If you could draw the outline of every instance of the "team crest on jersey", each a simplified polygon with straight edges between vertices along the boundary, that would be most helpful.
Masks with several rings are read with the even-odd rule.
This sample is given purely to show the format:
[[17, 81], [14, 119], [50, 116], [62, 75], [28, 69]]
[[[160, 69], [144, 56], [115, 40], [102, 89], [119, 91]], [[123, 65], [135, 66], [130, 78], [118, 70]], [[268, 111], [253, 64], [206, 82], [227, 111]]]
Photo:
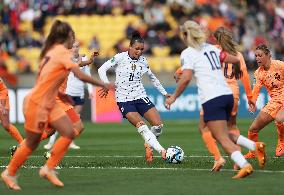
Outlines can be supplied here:
[[115, 57], [112, 57], [111, 59], [111, 63], [114, 63], [115, 59]]
[[132, 63], [131, 68], [134, 72], [136, 70], [136, 66], [137, 65], [133, 64]]

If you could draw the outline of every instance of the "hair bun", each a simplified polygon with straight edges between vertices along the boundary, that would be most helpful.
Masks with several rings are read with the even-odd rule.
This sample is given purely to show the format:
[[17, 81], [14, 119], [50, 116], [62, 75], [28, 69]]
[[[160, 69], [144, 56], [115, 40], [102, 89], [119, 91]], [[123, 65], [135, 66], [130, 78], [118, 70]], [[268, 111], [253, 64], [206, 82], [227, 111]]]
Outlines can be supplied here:
[[137, 31], [133, 31], [131, 36], [133, 37], [131, 38], [141, 38], [141, 36], [139, 32]]

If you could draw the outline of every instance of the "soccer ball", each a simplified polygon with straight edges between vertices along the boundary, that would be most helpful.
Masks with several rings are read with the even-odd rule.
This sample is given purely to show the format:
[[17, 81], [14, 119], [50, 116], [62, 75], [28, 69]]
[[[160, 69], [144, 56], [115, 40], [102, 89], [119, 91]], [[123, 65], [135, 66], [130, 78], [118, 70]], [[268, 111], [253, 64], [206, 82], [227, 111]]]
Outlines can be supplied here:
[[176, 164], [178, 164], [182, 162], [184, 158], [184, 151], [178, 146], [171, 146], [167, 149], [166, 154], [166, 162]]

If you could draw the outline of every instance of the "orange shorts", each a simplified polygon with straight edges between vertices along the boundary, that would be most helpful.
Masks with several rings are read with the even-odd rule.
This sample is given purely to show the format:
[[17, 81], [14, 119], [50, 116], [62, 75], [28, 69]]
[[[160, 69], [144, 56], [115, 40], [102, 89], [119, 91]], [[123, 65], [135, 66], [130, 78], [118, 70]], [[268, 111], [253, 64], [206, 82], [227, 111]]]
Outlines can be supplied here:
[[10, 110], [9, 98], [8, 94], [8, 90], [6, 88], [5, 90], [1, 90], [0, 93], [0, 102], [4, 107], [5, 109]]
[[24, 101], [24, 107], [25, 125], [24, 125], [26, 130], [31, 131], [35, 133], [41, 133], [47, 128], [49, 123], [54, 121], [62, 117], [66, 114], [62, 108], [56, 103], [52, 109], [49, 109], [42, 107], [36, 103], [29, 99], [28, 95]]
[[56, 97], [56, 101], [61, 107], [65, 112], [73, 108], [74, 107], [70, 104], [66, 102], [63, 102], [60, 98]]
[[275, 119], [276, 115], [280, 109], [282, 109], [284, 105], [283, 101], [275, 100], [271, 99], [261, 111], [266, 113], [270, 115], [271, 117]]

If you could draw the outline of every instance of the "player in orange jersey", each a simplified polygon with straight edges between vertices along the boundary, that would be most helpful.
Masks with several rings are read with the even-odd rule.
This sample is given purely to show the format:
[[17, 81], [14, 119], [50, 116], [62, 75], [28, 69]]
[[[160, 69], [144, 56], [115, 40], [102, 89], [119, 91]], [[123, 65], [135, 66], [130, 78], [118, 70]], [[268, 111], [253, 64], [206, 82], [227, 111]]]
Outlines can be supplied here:
[[1, 77], [0, 80], [0, 118], [1, 124], [6, 131], [19, 143], [23, 142], [23, 138], [16, 127], [10, 123], [9, 116], [9, 112], [10, 108], [9, 101], [8, 90], [3, 81]]
[[56, 20], [53, 24], [40, 55], [41, 62], [37, 80], [35, 85], [31, 92], [24, 98], [24, 112], [25, 120], [26, 138], [17, 150], [6, 168], [1, 175], [3, 181], [10, 189], [17, 190], [21, 189], [17, 182], [16, 173], [39, 144], [43, 132], [47, 127], [48, 125], [57, 130], [61, 135], [55, 143], [51, 152], [51, 156], [40, 170], [39, 175], [49, 181], [56, 186], [63, 187], [64, 185], [58, 178], [54, 169], [61, 160], [68, 149], [69, 145], [75, 137], [76, 132], [73, 128], [71, 121], [64, 111], [56, 101], [56, 97], [59, 93], [61, 99], [67, 98], [65, 94], [60, 94], [59, 88], [71, 71], [81, 80], [107, 89], [114, 89], [114, 84], [106, 84], [83, 73], [72, 59], [72, 54], [70, 50], [74, 42], [75, 36], [74, 31], [68, 23]]
[[[264, 108], [260, 111], [258, 115], [251, 125], [248, 131], [248, 138], [257, 142], [258, 138], [258, 132], [275, 119], [277, 114], [284, 106], [284, 62], [277, 60], [271, 59], [271, 55], [270, 51], [266, 45], [260, 45], [256, 47], [255, 53], [256, 61], [259, 67], [254, 73], [255, 79], [255, 84], [253, 90], [253, 100], [255, 103], [260, 92], [262, 86], [266, 88], [271, 99], [269, 101]], [[278, 142], [276, 148], [275, 155], [278, 157], [284, 155], [284, 125], [279, 118], [281, 113], [281, 111], [278, 116], [278, 121], [280, 122], [275, 121], [278, 133]], [[255, 154], [251, 151], [245, 155], [246, 158], [254, 158]], [[255, 112], [256, 108], [255, 107], [249, 111]]]

